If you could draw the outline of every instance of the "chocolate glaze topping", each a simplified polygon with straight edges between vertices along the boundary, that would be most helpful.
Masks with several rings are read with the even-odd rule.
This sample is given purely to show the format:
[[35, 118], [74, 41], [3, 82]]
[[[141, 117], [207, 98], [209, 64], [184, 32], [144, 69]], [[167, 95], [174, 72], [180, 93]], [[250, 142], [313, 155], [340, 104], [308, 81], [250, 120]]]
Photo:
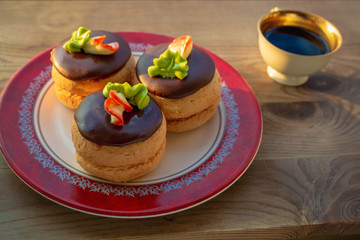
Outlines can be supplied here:
[[169, 43], [168, 43], [158, 45], [144, 53], [139, 59], [137, 63], [136, 72], [138, 79], [147, 87], [149, 92], [158, 96], [175, 99], [184, 97], [192, 94], [210, 82], [214, 76], [215, 70], [215, 64], [209, 55], [197, 47], [193, 47], [192, 51], [187, 59], [189, 68], [188, 76], [181, 80], [177, 78], [163, 78], [160, 76], [151, 77], [148, 73], [148, 67], [153, 65], [153, 59], [159, 57], [168, 47]]
[[117, 34], [105, 31], [91, 31], [91, 37], [106, 35], [104, 43], [119, 42], [119, 49], [114, 53], [110, 55], [98, 55], [83, 53], [73, 53], [69, 52], [63, 48], [63, 45], [67, 40], [60, 43], [52, 52], [52, 61], [57, 71], [65, 77], [72, 80], [95, 79], [108, 76], [122, 68], [130, 57], [131, 55], [131, 51], [127, 43], [119, 36]]
[[153, 135], [153, 133], [160, 127], [162, 120], [162, 114], [160, 109], [154, 100], [151, 99], [149, 105], [140, 111], [137, 107], [133, 106], [133, 111], [123, 113], [124, 121], [124, 126], [118, 126], [110, 123], [110, 116], [106, 111], [104, 107], [104, 102], [106, 98], [103, 95], [101, 91], [96, 91], [85, 98], [80, 104], [75, 113], [75, 121], [82, 136], [86, 139], [92, 142], [103, 145], [119, 146], [123, 146], [146, 140]]

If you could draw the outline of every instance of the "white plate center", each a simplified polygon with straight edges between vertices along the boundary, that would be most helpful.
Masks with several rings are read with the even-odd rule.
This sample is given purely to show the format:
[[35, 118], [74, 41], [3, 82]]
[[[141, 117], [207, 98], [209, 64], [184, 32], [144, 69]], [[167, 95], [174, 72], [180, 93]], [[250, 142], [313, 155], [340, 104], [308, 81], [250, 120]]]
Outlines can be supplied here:
[[[215, 152], [222, 140], [225, 130], [225, 108], [222, 102], [221, 102], [214, 116], [204, 125], [194, 130], [183, 133], [167, 133], [167, 145], [165, 154], [161, 163], [151, 172], [135, 180], [125, 183], [127, 185], [135, 185], [152, 184], [167, 181], [181, 176], [193, 170], [199, 166], [210, 157]], [[74, 149], [71, 137], [71, 123], [74, 116], [74, 112], [62, 104], [55, 96], [53, 80], [51, 78], [41, 90], [36, 101], [34, 108], [34, 123], [35, 131], [39, 140], [43, 147], [52, 158], [60, 164], [76, 174], [101, 182], [112, 183], [106, 180], [98, 178], [89, 174], [77, 163]]]

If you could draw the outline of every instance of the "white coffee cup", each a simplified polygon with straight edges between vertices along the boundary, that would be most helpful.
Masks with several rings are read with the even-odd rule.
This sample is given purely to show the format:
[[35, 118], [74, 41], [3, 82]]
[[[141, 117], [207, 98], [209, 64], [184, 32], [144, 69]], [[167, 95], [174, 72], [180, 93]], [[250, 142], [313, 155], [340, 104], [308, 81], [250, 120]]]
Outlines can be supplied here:
[[[323, 68], [329, 61], [332, 55], [341, 47], [342, 41], [342, 37], [338, 29], [328, 21], [321, 17], [310, 13], [290, 10], [280, 10], [277, 8], [273, 8], [271, 12], [261, 17], [257, 24], [259, 43], [259, 48], [262, 56], [267, 65], [267, 73], [272, 79], [282, 84], [290, 86], [298, 86], [304, 84], [308, 79], [309, 75], [317, 72]], [[282, 49], [269, 42], [265, 35], [270, 29], [279, 26], [291, 26], [303, 28], [313, 32], [325, 40], [329, 49], [328, 53], [317, 55], [303, 55], [290, 52]]]

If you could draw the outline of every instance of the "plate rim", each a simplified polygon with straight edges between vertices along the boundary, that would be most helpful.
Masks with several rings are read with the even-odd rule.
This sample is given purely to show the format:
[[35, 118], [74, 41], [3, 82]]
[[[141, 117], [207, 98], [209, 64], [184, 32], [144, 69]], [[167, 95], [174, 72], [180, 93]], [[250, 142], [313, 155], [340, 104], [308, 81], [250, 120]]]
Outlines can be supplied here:
[[[57, 198], [47, 192], [44, 193], [24, 179], [27, 178], [20, 174], [19, 168], [15, 170], [8, 159], [9, 154], [7, 153], [7, 149], [3, 149], [3, 139], [0, 137], [0, 148], [5, 161], [13, 172], [27, 185], [32, 189], [41, 195], [59, 204], [71, 209], [82, 212], [99, 216], [121, 218], [141, 218], [161, 216], [179, 212], [199, 205], [215, 197], [227, 189], [239, 179], [246, 171], [254, 160], [255, 157], [259, 149], [261, 143], [263, 131], [263, 126], [261, 110], [255, 95], [250, 87], [243, 77], [231, 66], [223, 60], [214, 54], [200, 47], [198, 47], [211, 54], [214, 61], [222, 61], [222, 64], [226, 64], [226, 67], [235, 73], [242, 81], [242, 82], [249, 91], [257, 107], [256, 111], [258, 115], [258, 121], [260, 129], [257, 139], [257, 145], [254, 150], [252, 155], [241, 172], [236, 178], [229, 182], [222, 188], [215, 191], [212, 194], [196, 201], [179, 208], [174, 208], [169, 211], [164, 211], [153, 214], [150, 214], [144, 211], [143, 215], [128, 215], [120, 214], [122, 215], [102, 214], [100, 213], [87, 211], [74, 206], [70, 203], [66, 204], [59, 198]], [[55, 45], [43, 51], [32, 58], [19, 69], [14, 74], [7, 82], [3, 90], [0, 95], [0, 108], [3, 104], [3, 100], [9, 90], [10, 83], [22, 73], [26, 67], [41, 56], [47, 53], [57, 45]], [[129, 31], [125, 32], [115, 32], [118, 34], [129, 34], [157, 36], [161, 38], [165, 37], [170, 39], [171, 37], [154, 33], [140, 32], [134, 32]]]

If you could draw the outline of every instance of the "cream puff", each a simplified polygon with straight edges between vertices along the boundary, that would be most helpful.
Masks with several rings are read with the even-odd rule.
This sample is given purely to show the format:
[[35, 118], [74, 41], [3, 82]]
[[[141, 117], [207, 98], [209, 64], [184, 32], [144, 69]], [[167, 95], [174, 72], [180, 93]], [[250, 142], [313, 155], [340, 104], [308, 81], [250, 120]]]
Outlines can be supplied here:
[[131, 180], [139, 177], [153, 170], [161, 161], [165, 151], [166, 145], [166, 121], [157, 103], [148, 96], [146, 88], [141, 84], [132, 87], [128, 84], [116, 84], [110, 83], [105, 87], [103, 92], [98, 91], [87, 96], [79, 105], [75, 113], [71, 128], [72, 138], [76, 153], [76, 158], [79, 164], [88, 172], [97, 177], [116, 182], [122, 182]]
[[137, 60], [136, 71], [137, 80], [148, 88], [149, 93], [159, 105], [163, 112], [166, 118], [168, 131], [178, 132], [182, 132], [194, 129], [206, 123], [214, 114], [220, 101], [221, 79], [213, 60], [208, 54], [196, 46], [192, 47], [192, 40], [190, 36], [183, 36], [176, 39], [172, 42], [160, 44], [148, 50]]
[[55, 85], [55, 92], [57, 97], [63, 104], [72, 109], [76, 109], [80, 102], [89, 94], [104, 87], [109, 82], [116, 82], [120, 83], [127, 82], [131, 82], [134, 77], [135, 60], [126, 41], [117, 34], [105, 31], [91, 31], [83, 27], [79, 27], [78, 31], [74, 31], [71, 38], [61, 43], [51, 51], [51, 60], [53, 64], [52, 71], [52, 75]]

